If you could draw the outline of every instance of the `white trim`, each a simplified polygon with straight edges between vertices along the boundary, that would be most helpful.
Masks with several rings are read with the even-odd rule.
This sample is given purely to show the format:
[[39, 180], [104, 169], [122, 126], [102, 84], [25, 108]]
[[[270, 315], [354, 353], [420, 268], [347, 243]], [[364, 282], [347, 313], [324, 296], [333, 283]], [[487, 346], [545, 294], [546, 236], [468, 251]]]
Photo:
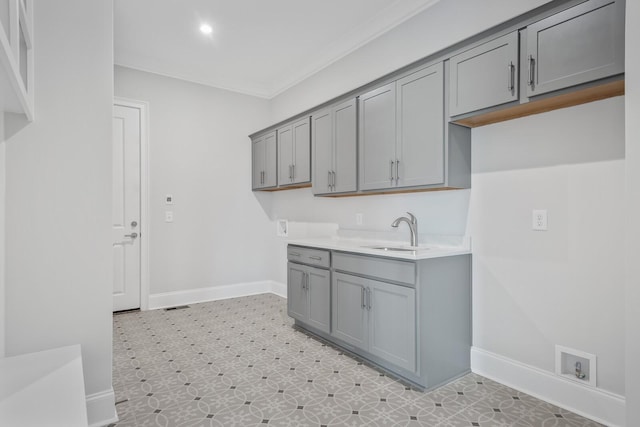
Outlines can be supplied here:
[[86, 396], [86, 401], [88, 425], [90, 427], [98, 427], [107, 425], [119, 421], [115, 407], [115, 394], [113, 388], [107, 390], [89, 395]]
[[286, 285], [274, 281], [266, 280], [262, 281], [235, 284], [171, 292], [155, 294], [149, 295], [149, 309], [157, 309], [182, 305], [206, 302], [266, 293], [273, 293], [282, 297], [286, 298]]
[[557, 376], [552, 373], [476, 347], [471, 348], [471, 368], [473, 372], [491, 379], [550, 403], [611, 427], [621, 427], [625, 425], [625, 397], [600, 389], [579, 384]]
[[[555, 374], [568, 380], [593, 387], [597, 387], [597, 359], [596, 355], [582, 351], [559, 345], [555, 345]], [[578, 360], [582, 363], [587, 360], [588, 366], [586, 376], [584, 379], [577, 378], [575, 374], [575, 370], [573, 366], [569, 369], [565, 365], [566, 358], [571, 356], [582, 359], [584, 360]], [[585, 364], [583, 364], [583, 368], [585, 368]]]
[[118, 105], [132, 108], [136, 108], [140, 110], [141, 139], [140, 166], [141, 212], [140, 210], [141, 236], [140, 279], [140, 310], [149, 310], [149, 295], [150, 291], [149, 278], [149, 243], [150, 239], [149, 214], [149, 179], [150, 175], [149, 160], [149, 103], [145, 101], [141, 101], [118, 97], [114, 97], [114, 105]]

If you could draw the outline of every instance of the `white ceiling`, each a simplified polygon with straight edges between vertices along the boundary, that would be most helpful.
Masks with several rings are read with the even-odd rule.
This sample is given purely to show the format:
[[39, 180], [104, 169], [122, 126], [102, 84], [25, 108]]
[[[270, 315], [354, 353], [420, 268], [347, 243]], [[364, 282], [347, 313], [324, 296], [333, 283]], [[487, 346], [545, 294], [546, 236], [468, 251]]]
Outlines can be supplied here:
[[[439, 1], [435, 0], [161, 0], [115, 0], [115, 63], [121, 65], [262, 97], [271, 98]], [[205, 36], [198, 30], [202, 22], [208, 23], [214, 28], [212, 36]]]

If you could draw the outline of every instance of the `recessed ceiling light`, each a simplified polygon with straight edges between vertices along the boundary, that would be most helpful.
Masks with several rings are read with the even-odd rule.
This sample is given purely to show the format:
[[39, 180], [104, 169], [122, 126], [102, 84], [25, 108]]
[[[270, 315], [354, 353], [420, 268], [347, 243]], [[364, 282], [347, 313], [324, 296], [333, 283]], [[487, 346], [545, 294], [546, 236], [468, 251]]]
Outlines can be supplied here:
[[211, 34], [213, 30], [211, 26], [207, 24], [203, 24], [200, 26], [200, 30], [203, 34], [207, 35]]

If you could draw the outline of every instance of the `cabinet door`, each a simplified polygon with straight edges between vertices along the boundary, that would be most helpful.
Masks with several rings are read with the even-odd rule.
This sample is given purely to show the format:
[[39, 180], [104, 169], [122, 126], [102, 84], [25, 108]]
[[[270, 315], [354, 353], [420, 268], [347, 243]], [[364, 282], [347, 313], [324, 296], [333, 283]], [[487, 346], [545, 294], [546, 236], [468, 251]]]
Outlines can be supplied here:
[[527, 40], [527, 49], [526, 56], [529, 73], [528, 77], [527, 96], [533, 96], [618, 74], [624, 73], [624, 5], [615, 0], [590, 0], [533, 24], [526, 28]]
[[260, 137], [252, 140], [252, 189], [260, 189], [263, 185], [263, 175], [265, 159], [265, 153], [264, 138]]
[[333, 127], [332, 120], [332, 113], [330, 109], [326, 109], [312, 115], [312, 136], [313, 158], [313, 176], [312, 185], [313, 193], [317, 195], [330, 193], [332, 191], [331, 182], [331, 173], [333, 169], [332, 158], [333, 160], [333, 148], [332, 131]]
[[295, 263], [288, 263], [287, 288], [287, 304], [289, 316], [305, 322], [308, 317], [308, 296], [306, 288], [306, 267]]
[[320, 269], [309, 267], [307, 269], [307, 291], [309, 295], [308, 324], [326, 333], [330, 333], [330, 274], [329, 270]]
[[311, 143], [310, 138], [310, 122], [308, 117], [298, 122], [292, 124], [293, 142], [292, 183], [298, 183], [309, 182], [311, 178], [311, 166], [310, 147]]
[[439, 63], [397, 81], [397, 103], [398, 109], [397, 120], [398, 124], [397, 145], [396, 180], [399, 187], [439, 184], [444, 183], [444, 91], [443, 64]]
[[334, 153], [333, 186], [333, 192], [351, 192], [357, 190], [357, 159], [356, 155], [357, 151], [357, 100], [353, 99], [337, 106], [333, 108], [334, 138], [335, 143]]
[[293, 129], [291, 125], [278, 129], [278, 181], [279, 185], [287, 185], [293, 182], [292, 170], [294, 151], [294, 146]]
[[265, 159], [264, 162], [264, 180], [263, 187], [275, 187], [277, 184], [277, 146], [276, 142], [277, 140], [276, 133], [275, 131], [265, 135], [264, 140]]
[[370, 330], [370, 342], [369, 351], [373, 354], [400, 367], [412, 372], [416, 372], [416, 346], [415, 289], [376, 281], [370, 281], [368, 292], [368, 303], [370, 310], [369, 326]]
[[449, 72], [450, 80], [450, 100], [449, 105], [450, 115], [453, 116], [518, 100], [518, 35], [516, 31], [450, 58], [450, 68]]
[[395, 153], [396, 139], [396, 106], [395, 81], [365, 94], [360, 97], [360, 184], [362, 190], [382, 189], [392, 187], [394, 183], [394, 170], [396, 157]]
[[361, 349], [367, 350], [369, 333], [367, 325], [368, 319], [368, 313], [365, 306], [365, 296], [364, 292], [367, 280], [354, 276], [334, 272], [332, 280], [332, 329], [331, 334], [345, 342]]

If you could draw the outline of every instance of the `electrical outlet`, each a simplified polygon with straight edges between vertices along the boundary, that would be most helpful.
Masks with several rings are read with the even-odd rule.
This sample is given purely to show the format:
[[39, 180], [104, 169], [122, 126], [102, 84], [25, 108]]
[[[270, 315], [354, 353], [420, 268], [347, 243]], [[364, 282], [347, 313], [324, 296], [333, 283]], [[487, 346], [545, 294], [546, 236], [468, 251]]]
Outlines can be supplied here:
[[363, 214], [361, 213], [356, 213], [356, 225], [360, 226], [363, 225]]
[[173, 212], [171, 211], [165, 211], [165, 222], [169, 222], [167, 223], [173, 222]]
[[547, 210], [533, 210], [532, 217], [532, 229], [536, 231], [547, 231], [548, 227]]

